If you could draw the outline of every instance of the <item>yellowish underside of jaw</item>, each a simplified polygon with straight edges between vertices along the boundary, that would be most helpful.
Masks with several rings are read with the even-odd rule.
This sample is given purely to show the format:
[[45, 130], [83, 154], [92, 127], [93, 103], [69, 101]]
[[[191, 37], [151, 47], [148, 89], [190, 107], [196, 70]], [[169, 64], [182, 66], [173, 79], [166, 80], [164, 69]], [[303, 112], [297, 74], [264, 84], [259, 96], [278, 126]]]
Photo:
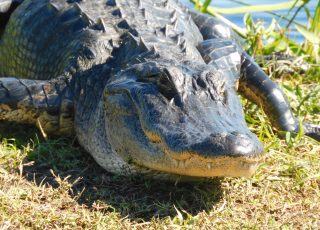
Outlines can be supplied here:
[[215, 160], [211, 160], [209, 161], [201, 159], [198, 157], [192, 157], [186, 160], [177, 160], [171, 159], [172, 163], [170, 164], [158, 164], [148, 165], [151, 169], [169, 173], [176, 174], [185, 176], [198, 177], [213, 177], [220, 176], [243, 177], [250, 177], [256, 170], [262, 161], [263, 157], [256, 158], [232, 157], [220, 157]]

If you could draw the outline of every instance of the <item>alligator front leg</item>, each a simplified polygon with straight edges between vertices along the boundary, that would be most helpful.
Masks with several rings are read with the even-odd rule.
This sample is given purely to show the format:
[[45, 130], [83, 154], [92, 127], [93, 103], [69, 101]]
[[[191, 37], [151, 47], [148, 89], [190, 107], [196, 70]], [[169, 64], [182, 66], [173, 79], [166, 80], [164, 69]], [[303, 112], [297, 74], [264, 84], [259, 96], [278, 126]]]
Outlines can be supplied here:
[[74, 133], [73, 128], [73, 103], [69, 88], [68, 81], [65, 77], [60, 77], [50, 81], [9, 78], [0, 78], [0, 120], [10, 121], [22, 123], [36, 124], [44, 136], [48, 134], [60, 135], [66, 135], [70, 136]]
[[[254, 60], [235, 43], [236, 40], [233, 31], [227, 25], [212, 17], [195, 12], [191, 12], [191, 14], [202, 35], [203, 35], [204, 41], [198, 46], [199, 50], [207, 64], [212, 64], [216, 65], [220, 68], [219, 63], [223, 63], [224, 66], [228, 65], [229, 67], [224, 70], [225, 73], [229, 72], [233, 75], [240, 73], [239, 89], [238, 92], [248, 99], [260, 106], [269, 117], [273, 126], [282, 131], [295, 132], [299, 132], [300, 128], [300, 123], [298, 119], [294, 117], [285, 95], [276, 83], [271, 80], [255, 62]], [[304, 133], [308, 136], [320, 141], [320, 125], [318, 125], [307, 123], [303, 123]]]

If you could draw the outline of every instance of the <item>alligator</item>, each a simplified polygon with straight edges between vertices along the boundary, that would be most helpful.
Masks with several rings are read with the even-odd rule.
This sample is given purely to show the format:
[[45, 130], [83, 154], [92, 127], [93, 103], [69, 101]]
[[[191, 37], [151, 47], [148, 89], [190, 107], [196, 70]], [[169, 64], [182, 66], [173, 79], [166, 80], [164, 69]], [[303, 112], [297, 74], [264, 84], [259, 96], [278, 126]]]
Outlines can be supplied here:
[[272, 125], [278, 130], [296, 133], [302, 129], [305, 134], [320, 141], [320, 125], [300, 122], [293, 114], [285, 96], [277, 84], [272, 81], [240, 46], [232, 29], [215, 18], [188, 9], [176, 0], [7, 0], [0, 3], [0, 120], [14, 122], [35, 124], [44, 135], [65, 136], [76, 136], [80, 144], [102, 167], [110, 172], [123, 175], [173, 175], [194, 178], [206, 178], [218, 176], [251, 176], [265, 156], [263, 147], [256, 136], [248, 129], [238, 93], [260, 106], [270, 118]]

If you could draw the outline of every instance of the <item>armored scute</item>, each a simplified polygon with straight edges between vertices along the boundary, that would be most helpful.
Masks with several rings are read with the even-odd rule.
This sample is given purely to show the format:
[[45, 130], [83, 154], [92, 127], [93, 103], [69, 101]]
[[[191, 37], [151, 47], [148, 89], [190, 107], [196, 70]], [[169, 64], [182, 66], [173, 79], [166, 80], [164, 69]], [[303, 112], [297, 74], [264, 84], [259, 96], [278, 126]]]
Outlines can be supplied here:
[[[91, 154], [100, 165], [110, 172], [121, 174], [180, 175], [195, 177], [234, 176], [248, 176], [254, 172], [263, 154], [263, 146], [247, 127], [237, 92], [263, 107], [276, 129], [298, 133], [300, 126], [298, 120], [293, 116], [285, 97], [280, 89], [238, 45], [231, 29], [214, 18], [190, 11], [175, 0], [6, 0], [0, 7], [0, 120], [36, 124], [45, 135], [76, 135], [83, 148]], [[303, 123], [304, 133], [320, 141], [320, 126]]]

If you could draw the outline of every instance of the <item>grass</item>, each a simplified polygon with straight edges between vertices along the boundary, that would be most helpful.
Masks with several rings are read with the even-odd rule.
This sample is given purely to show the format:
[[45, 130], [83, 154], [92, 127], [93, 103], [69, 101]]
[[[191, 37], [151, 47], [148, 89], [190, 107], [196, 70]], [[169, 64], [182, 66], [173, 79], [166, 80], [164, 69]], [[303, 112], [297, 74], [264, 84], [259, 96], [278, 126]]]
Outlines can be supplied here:
[[[20, 137], [15, 125], [6, 124], [6, 134], [2, 133], [2, 142], [0, 149], [0, 228], [7, 229], [25, 228], [36, 229], [77, 229], [208, 229], [245, 228], [249, 229], [264, 228], [310, 228], [320, 227], [320, 147], [318, 143], [306, 137], [298, 137], [287, 140], [278, 139], [259, 110], [253, 118], [247, 114], [252, 123], [251, 127], [265, 144], [267, 151], [266, 160], [252, 178], [222, 178], [200, 183], [185, 184], [119, 177], [109, 174], [100, 168], [92, 159], [70, 140], [39, 140], [34, 136], [37, 131], [31, 127], [19, 126], [22, 131], [29, 128], [30, 136]], [[319, 123], [320, 117], [309, 112], [309, 118]], [[254, 105], [248, 105], [248, 111], [257, 111]], [[13, 133], [7, 132], [14, 129]]]
[[[33, 127], [7, 123], [0, 123], [0, 229], [205, 229], [320, 229], [320, 146], [318, 142], [301, 135], [294, 136], [284, 133], [280, 138], [270, 126], [268, 119], [255, 105], [243, 100], [247, 120], [250, 128], [265, 145], [266, 159], [252, 178], [217, 178], [206, 182], [190, 183], [173, 183], [133, 177], [121, 177], [110, 174], [99, 167], [90, 156], [81, 149], [75, 140], [68, 139], [42, 139], [40, 133]], [[279, 66], [273, 61], [264, 63], [272, 78], [278, 82], [286, 93], [296, 115], [306, 120], [320, 124], [320, 90], [319, 86], [320, 76], [319, 66], [309, 59], [312, 67], [305, 73], [279, 74]]]

